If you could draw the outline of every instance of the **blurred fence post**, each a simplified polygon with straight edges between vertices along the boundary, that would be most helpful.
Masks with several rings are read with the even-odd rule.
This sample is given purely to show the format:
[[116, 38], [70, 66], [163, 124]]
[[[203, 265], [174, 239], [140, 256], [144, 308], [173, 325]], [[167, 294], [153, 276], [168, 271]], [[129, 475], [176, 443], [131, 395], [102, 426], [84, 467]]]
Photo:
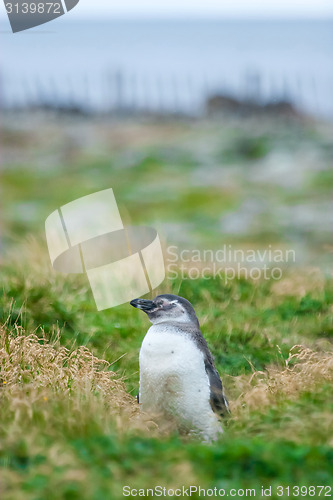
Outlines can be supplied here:
[[254, 70], [248, 70], [245, 74], [245, 97], [249, 102], [258, 103], [261, 98], [261, 76], [258, 71]]

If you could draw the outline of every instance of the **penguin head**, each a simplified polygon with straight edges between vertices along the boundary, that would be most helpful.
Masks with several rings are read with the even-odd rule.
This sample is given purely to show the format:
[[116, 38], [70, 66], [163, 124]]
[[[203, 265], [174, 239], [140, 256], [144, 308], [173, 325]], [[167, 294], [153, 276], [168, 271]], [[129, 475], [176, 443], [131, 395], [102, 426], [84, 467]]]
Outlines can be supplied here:
[[148, 316], [151, 322], [154, 324], [165, 322], [195, 323], [198, 326], [198, 321], [194, 309], [189, 301], [182, 297], [165, 293], [164, 295], [159, 295], [152, 300], [138, 299], [134, 299], [129, 303], [134, 307], [143, 310]]

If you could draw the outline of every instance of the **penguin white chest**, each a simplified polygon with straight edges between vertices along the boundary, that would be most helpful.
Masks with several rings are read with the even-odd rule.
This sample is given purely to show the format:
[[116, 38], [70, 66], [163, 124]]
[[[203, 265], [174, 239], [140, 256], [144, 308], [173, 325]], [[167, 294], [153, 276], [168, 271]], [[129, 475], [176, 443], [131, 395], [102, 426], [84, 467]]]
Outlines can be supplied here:
[[159, 324], [151, 327], [146, 334], [141, 347], [139, 359], [140, 367], [140, 384], [139, 399], [144, 411], [176, 417], [182, 427], [186, 427], [190, 430], [197, 430], [208, 438], [215, 438], [220, 428], [217, 418], [210, 406], [210, 391], [209, 380], [205, 368], [203, 354], [192, 339], [188, 338], [183, 332]]

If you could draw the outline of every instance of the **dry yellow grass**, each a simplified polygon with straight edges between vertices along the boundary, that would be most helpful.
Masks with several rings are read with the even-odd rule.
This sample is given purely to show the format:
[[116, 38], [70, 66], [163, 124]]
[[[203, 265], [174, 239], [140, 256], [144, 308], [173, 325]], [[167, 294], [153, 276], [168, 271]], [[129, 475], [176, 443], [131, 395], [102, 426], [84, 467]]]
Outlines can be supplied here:
[[137, 413], [137, 406], [134, 398], [127, 393], [123, 382], [110, 368], [109, 363], [94, 356], [87, 348], [82, 346], [72, 351], [60, 345], [58, 339], [51, 344], [47, 341], [41, 329], [41, 338], [34, 334], [26, 335], [21, 327], [15, 326], [13, 332], [9, 332], [5, 326], [0, 328], [0, 355], [1, 361], [0, 370], [1, 400], [7, 399], [8, 410], [13, 412], [16, 421], [27, 416], [32, 418], [34, 410], [42, 404], [44, 415], [48, 405], [51, 401], [69, 399], [73, 402], [81, 400], [87, 402], [88, 399], [94, 400], [95, 404], [99, 402], [113, 414], [121, 412], [131, 417]]
[[[84, 346], [71, 350], [60, 345], [58, 337], [48, 342], [40, 329], [40, 335], [34, 334], [27, 335], [21, 327], [16, 326], [11, 330], [5, 325], [0, 328], [0, 429], [2, 438], [0, 442], [0, 457], [27, 457], [30, 462], [29, 477], [40, 476], [50, 478], [50, 492], [60, 489], [64, 483], [74, 483], [85, 492], [86, 498], [92, 498], [94, 482], [86, 480], [90, 473], [89, 466], [75, 450], [72, 442], [80, 441], [90, 447], [102, 436], [116, 435], [122, 450], [123, 437], [127, 443], [136, 435], [165, 437], [173, 430], [171, 423], [158, 424], [140, 413], [135, 399], [127, 393], [124, 383], [105, 360], [97, 358]], [[327, 382], [333, 383], [333, 353], [321, 350], [316, 351], [297, 345], [292, 348], [284, 366], [270, 366], [264, 371], [254, 371], [252, 375], [227, 378], [232, 410], [230, 426], [226, 425], [225, 443], [247, 436], [261, 435], [266, 439], [288, 440], [310, 443], [325, 439], [326, 444], [333, 445], [333, 423], [329, 408], [323, 407], [318, 410], [313, 405], [311, 416], [304, 414], [304, 405], [299, 410], [292, 402], [297, 402], [305, 391], [311, 391]], [[6, 500], [12, 500], [11, 491], [17, 491], [15, 500], [35, 500], [33, 490], [28, 494], [24, 491], [26, 477], [19, 467], [8, 467], [3, 463], [5, 473], [1, 477], [0, 496]], [[185, 475], [192, 484], [197, 484], [196, 474], [189, 461], [185, 459], [169, 467], [170, 485], [177, 487], [183, 483]], [[118, 483], [122, 484], [121, 462], [109, 460], [105, 466], [110, 476], [118, 477]], [[272, 407], [278, 409], [280, 404], [285, 405], [282, 414], [283, 421], [274, 425], [265, 416]], [[143, 465], [139, 472], [146, 478], [146, 471]], [[43, 458], [42, 462], [34, 464], [34, 460], [39, 456]], [[97, 455], [94, 459], [98, 463], [100, 451], [96, 451]]]
[[308, 293], [322, 293], [325, 286], [325, 278], [320, 268], [314, 267], [309, 267], [288, 273], [288, 275], [280, 280], [274, 283], [271, 288], [272, 293], [279, 297], [285, 297], [286, 295], [295, 296], [300, 298], [305, 296]]
[[316, 385], [321, 384], [325, 381], [329, 382], [333, 382], [333, 352], [317, 352], [309, 348], [299, 345], [295, 345], [290, 351], [285, 368], [274, 366], [269, 367], [264, 371], [254, 371], [251, 376], [234, 377], [231, 384], [234, 392], [239, 394], [237, 398], [232, 405], [233, 411], [239, 414], [243, 408], [254, 409], [276, 404], [279, 398], [296, 399], [302, 391], [308, 391], [314, 389]]
[[[1, 398], [6, 400], [17, 421], [25, 416], [32, 418], [34, 407], [41, 405], [45, 414], [45, 403], [59, 399], [63, 400], [67, 398], [79, 407], [84, 404], [87, 419], [92, 412], [103, 409], [101, 415], [109, 414], [115, 419], [118, 429], [138, 426], [149, 431], [157, 430], [158, 426], [145, 418], [140, 418], [136, 400], [126, 392], [125, 384], [110, 368], [110, 363], [93, 355], [86, 347], [82, 346], [72, 351], [60, 345], [59, 334], [53, 342], [47, 342], [42, 329], [40, 338], [35, 334], [26, 335], [22, 328], [17, 326], [10, 332], [4, 325], [0, 330], [0, 376]], [[296, 399], [302, 391], [310, 390], [324, 381], [333, 382], [333, 352], [318, 352], [297, 344], [291, 350], [284, 367], [270, 366], [264, 371], [254, 371], [251, 376], [228, 377], [228, 385], [232, 401], [231, 405], [234, 418], [242, 418], [242, 413], [277, 404], [280, 399]], [[164, 433], [164, 427], [160, 426], [159, 431]]]
[[41, 328], [41, 338], [35, 334], [25, 335], [22, 327], [15, 326], [13, 332], [9, 333], [5, 327], [1, 327], [0, 332], [1, 373], [3, 386], [11, 387], [23, 383], [27, 384], [32, 383], [35, 387], [46, 388], [51, 388], [56, 391], [67, 392], [71, 389], [84, 386], [87, 381], [94, 387], [105, 393], [112, 393], [116, 389], [125, 399], [127, 395], [121, 382], [115, 379], [115, 372], [105, 370], [110, 366], [108, 362], [97, 358], [85, 347], [81, 346], [73, 352], [57, 343], [48, 343]]

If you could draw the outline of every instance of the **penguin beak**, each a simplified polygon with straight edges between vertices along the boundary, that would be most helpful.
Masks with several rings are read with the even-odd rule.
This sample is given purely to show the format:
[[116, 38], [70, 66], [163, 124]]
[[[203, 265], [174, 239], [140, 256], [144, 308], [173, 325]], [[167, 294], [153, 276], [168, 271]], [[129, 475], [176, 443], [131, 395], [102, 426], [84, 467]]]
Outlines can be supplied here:
[[156, 308], [156, 304], [152, 301], [151, 300], [139, 299], [135, 299], [130, 302], [130, 304], [134, 307], [143, 310], [144, 312], [148, 312], [151, 311]]

